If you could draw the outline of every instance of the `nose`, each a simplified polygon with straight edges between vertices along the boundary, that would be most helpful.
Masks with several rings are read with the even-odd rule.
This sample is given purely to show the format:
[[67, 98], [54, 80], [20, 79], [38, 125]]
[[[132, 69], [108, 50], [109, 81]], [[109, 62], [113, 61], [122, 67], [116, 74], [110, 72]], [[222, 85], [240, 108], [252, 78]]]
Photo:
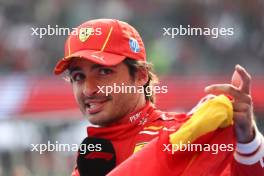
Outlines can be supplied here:
[[84, 95], [87, 96], [91, 96], [96, 94], [98, 90], [97, 84], [91, 79], [86, 79], [84, 83], [83, 92]]

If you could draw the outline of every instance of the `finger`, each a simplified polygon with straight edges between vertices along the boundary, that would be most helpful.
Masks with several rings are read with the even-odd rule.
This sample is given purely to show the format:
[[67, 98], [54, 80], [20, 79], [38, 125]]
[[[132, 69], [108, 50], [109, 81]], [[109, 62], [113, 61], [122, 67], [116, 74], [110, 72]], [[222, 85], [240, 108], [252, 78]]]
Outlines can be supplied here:
[[236, 112], [250, 112], [252, 107], [251, 106], [250, 104], [244, 103], [233, 103], [233, 110]]
[[232, 76], [231, 83], [233, 85], [238, 88], [240, 88], [242, 83], [241, 77], [240, 77], [239, 73], [235, 70]]
[[239, 90], [239, 89], [234, 86], [230, 84], [212, 84], [214, 85], [210, 85], [205, 88], [205, 92], [211, 94], [218, 95], [222, 94], [226, 94], [230, 95], [235, 98], [239, 98], [240, 94], [241, 94]]
[[204, 91], [208, 94], [218, 95], [222, 94], [227, 95], [229, 95], [234, 98], [234, 102], [237, 103], [246, 103], [250, 105], [252, 104], [252, 99], [250, 95], [243, 93], [237, 88], [230, 84], [214, 84], [206, 87]]
[[243, 112], [234, 112], [233, 114], [233, 118], [235, 125], [237, 125], [241, 126], [243, 124], [242, 126], [245, 126], [245, 128], [248, 124], [248, 123], [252, 125], [253, 116], [249, 116], [247, 113]]
[[241, 66], [240, 65], [236, 65], [236, 70], [239, 75], [240, 75], [241, 81], [240, 90], [245, 93], [248, 94], [250, 94], [251, 84], [251, 77], [249, 73]]
[[250, 95], [246, 94], [241, 94], [239, 97], [239, 98], [234, 99], [234, 103], [245, 103], [250, 105], [254, 104], [252, 102], [252, 97]]
[[247, 120], [248, 115], [244, 112], [234, 112], [233, 115], [234, 118], [232, 119], [236, 122], [234, 123], [243, 121]]

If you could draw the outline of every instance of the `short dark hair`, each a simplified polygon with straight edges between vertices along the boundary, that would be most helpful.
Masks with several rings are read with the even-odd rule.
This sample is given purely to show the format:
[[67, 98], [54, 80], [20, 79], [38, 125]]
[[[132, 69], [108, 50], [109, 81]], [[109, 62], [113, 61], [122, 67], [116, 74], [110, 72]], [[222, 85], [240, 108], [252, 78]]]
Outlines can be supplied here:
[[144, 91], [145, 99], [153, 103], [155, 103], [156, 96], [154, 91], [151, 88], [151, 93], [149, 96], [146, 92], [146, 87], [152, 86], [156, 84], [158, 84], [159, 81], [157, 76], [154, 74], [152, 65], [151, 63], [138, 61], [134, 59], [128, 58], [126, 58], [123, 62], [128, 67], [130, 76], [133, 78], [135, 78], [135, 75], [138, 70], [144, 68], [142, 69], [146, 69], [148, 74], [148, 80], [146, 84], [144, 86]]

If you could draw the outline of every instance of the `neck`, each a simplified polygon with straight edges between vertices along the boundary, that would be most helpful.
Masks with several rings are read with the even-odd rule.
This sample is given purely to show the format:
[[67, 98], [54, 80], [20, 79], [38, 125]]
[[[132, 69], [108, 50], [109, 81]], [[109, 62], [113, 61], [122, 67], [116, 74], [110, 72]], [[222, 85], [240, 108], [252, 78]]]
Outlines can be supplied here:
[[120, 124], [127, 123], [129, 120], [130, 115], [135, 112], [139, 111], [140, 109], [144, 108], [147, 102], [145, 99], [145, 97], [140, 96], [137, 100], [129, 110], [126, 114], [125, 117], [122, 118], [117, 122], [113, 124]]

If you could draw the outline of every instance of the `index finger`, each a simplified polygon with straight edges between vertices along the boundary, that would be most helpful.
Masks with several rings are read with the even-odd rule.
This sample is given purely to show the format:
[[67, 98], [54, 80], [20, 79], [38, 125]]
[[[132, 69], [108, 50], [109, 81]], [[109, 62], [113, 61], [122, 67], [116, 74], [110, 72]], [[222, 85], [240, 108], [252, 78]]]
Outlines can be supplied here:
[[240, 102], [244, 102], [248, 104], [251, 104], [251, 96], [241, 92], [238, 88], [230, 84], [213, 84], [211, 85], [210, 85], [205, 88], [205, 92], [209, 94], [218, 95], [222, 94], [231, 96], [235, 101]]
[[237, 99], [239, 99], [241, 96], [240, 90], [237, 90], [239, 89], [230, 84], [213, 84], [211, 85], [210, 85], [205, 88], [205, 92], [211, 94], [217, 95], [224, 94], [229, 95], [236, 98]]
[[250, 94], [251, 84], [251, 77], [249, 73], [241, 66], [240, 65], [236, 65], [235, 70], [236, 68], [237, 73], [240, 75], [242, 83], [241, 81], [241, 84], [240, 89], [243, 93]]

